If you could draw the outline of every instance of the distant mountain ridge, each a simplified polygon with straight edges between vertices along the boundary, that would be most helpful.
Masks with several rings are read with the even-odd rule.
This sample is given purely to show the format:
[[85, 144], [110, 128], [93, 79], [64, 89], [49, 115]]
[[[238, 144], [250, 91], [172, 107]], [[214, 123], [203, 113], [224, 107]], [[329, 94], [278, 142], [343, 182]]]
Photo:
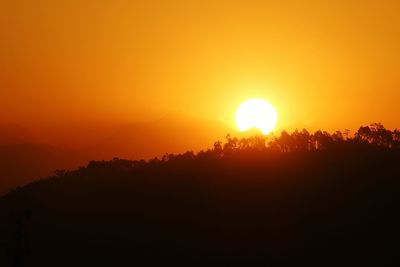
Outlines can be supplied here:
[[159, 157], [166, 153], [181, 153], [190, 150], [197, 151], [213, 145], [214, 141], [224, 139], [226, 135], [232, 132], [232, 129], [222, 123], [217, 121], [195, 119], [188, 117], [181, 116], [177, 117], [166, 117], [152, 122], [138, 123], [134, 123], [122, 126], [113, 134], [94, 145], [85, 149], [97, 159], [101, 159], [113, 157], [118, 157], [132, 159], [137, 159], [141, 158], [148, 159], [155, 157]]
[[[197, 151], [206, 147], [211, 147], [216, 140], [221, 140], [233, 130], [220, 122], [203, 120], [180, 115], [165, 117], [155, 121], [126, 124], [115, 128], [105, 137], [98, 138], [104, 134], [93, 130], [94, 139], [101, 139], [93, 144], [83, 145], [79, 148], [73, 149], [54, 144], [42, 144], [35, 142], [34, 134], [22, 126], [12, 125], [8, 129], [6, 125], [0, 127], [0, 195], [6, 193], [10, 188], [23, 185], [36, 179], [46, 177], [54, 173], [55, 169], [72, 169], [86, 165], [89, 160], [108, 160], [116, 157], [130, 159], [148, 159], [162, 156], [167, 153], [180, 153], [190, 150]], [[79, 136], [79, 127], [73, 134]], [[85, 133], [90, 131], [85, 128]]]
[[33, 133], [28, 128], [21, 126], [17, 124], [0, 124], [0, 145], [20, 144], [29, 143], [33, 143], [37, 142], [37, 141]]
[[75, 151], [58, 148], [50, 145], [42, 144], [14, 144], [12, 145], [0, 145], [0, 195], [4, 194], [8, 190], [14, 187], [23, 185], [37, 179], [46, 177], [52, 175], [56, 169], [73, 169], [85, 164], [89, 158], [89, 157]]

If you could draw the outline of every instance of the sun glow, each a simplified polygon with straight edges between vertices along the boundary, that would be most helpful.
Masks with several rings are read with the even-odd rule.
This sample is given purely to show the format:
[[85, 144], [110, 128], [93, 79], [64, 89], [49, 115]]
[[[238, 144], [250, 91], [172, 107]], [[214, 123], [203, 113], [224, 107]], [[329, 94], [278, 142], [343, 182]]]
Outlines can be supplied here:
[[241, 104], [238, 108], [236, 112], [236, 124], [238, 129], [243, 132], [248, 130], [252, 128], [256, 128], [260, 130], [263, 134], [267, 134], [271, 132], [275, 128], [277, 121], [277, 113], [275, 109], [272, 104], [262, 99], [256, 98], [247, 100]]

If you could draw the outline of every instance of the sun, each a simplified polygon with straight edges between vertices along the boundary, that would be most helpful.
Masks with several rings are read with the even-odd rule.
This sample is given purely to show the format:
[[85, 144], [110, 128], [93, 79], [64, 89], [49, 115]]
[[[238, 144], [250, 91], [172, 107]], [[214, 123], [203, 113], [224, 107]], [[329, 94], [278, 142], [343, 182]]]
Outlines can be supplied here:
[[252, 128], [257, 128], [265, 135], [271, 132], [275, 128], [277, 121], [277, 113], [275, 109], [272, 104], [263, 99], [257, 98], [252, 98], [254, 99], [249, 99], [244, 102], [238, 107], [235, 118], [238, 129], [243, 132], [248, 130]]

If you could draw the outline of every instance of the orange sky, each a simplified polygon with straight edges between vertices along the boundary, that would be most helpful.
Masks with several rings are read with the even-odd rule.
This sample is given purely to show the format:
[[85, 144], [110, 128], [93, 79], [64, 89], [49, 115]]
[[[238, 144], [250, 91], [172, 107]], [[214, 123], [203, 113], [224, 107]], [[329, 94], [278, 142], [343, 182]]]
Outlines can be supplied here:
[[298, 1], [208, 0], [128, 1], [2, 0], [0, 4], [0, 123], [16, 123], [30, 126], [79, 123], [124, 123], [151, 120], [173, 113], [182, 113], [203, 119], [220, 120], [232, 126], [235, 109], [241, 101], [253, 97], [262, 97], [270, 101], [278, 110], [280, 126], [295, 123], [305, 124], [313, 128], [336, 129], [355, 128], [362, 124], [379, 121], [389, 128], [400, 127], [399, 107], [400, 91], [400, 1], [370, 1], [366, 0], [352, 1]]

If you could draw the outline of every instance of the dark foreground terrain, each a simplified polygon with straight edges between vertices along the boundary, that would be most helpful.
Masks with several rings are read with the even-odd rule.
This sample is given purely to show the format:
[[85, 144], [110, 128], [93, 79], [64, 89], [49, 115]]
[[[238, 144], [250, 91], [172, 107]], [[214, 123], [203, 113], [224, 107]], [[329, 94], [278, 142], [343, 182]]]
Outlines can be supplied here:
[[197, 154], [169, 155], [147, 162], [116, 159], [109, 162], [90, 162], [87, 167], [71, 172], [58, 171], [56, 175], [15, 190], [0, 199], [0, 233], [1, 251], [0, 266], [262, 266], [400, 266], [399, 238], [397, 232], [399, 228], [400, 186], [400, 136], [398, 131], [391, 132], [378, 125], [360, 128], [354, 137], [347, 137], [340, 133], [330, 134], [323, 132], [309, 133], [304, 131], [291, 134], [284, 133], [278, 138], [265, 139], [260, 137], [239, 140], [228, 137], [226, 144], [215, 143], [214, 148]]

